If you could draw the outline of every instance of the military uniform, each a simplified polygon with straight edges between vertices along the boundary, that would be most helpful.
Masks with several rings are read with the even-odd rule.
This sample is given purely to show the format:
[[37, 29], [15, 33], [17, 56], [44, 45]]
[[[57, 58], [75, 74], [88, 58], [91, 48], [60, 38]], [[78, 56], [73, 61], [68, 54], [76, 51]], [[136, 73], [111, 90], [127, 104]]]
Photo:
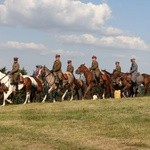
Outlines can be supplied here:
[[68, 59], [67, 71], [72, 73], [73, 75], [74, 69], [74, 68], [72, 64], [70, 63], [73, 61], [69, 60]]
[[[56, 77], [56, 82], [62, 82], [62, 70], [61, 69], [62, 65], [61, 61], [56, 59], [55, 61], [54, 62], [52, 69], [53, 72]], [[60, 55], [56, 55], [56, 58], [59, 57], [60, 57]]]
[[115, 67], [114, 71], [121, 72], [121, 68], [119, 64], [119, 62], [114, 63], [116, 64], [116, 69]]
[[98, 82], [99, 82], [100, 76], [100, 72], [98, 62], [97, 63], [96, 58], [98, 57], [94, 56], [93, 55], [92, 59], [96, 59], [92, 61], [92, 66], [91, 64], [90, 70], [92, 71], [93, 75], [93, 79]]
[[137, 66], [136, 62], [132, 62], [130, 69], [131, 76], [131, 80], [135, 83], [137, 78], [138, 70], [138, 64]]
[[20, 73], [19, 68], [20, 70], [20, 66], [18, 62], [18, 58], [15, 57], [14, 60], [14, 62], [12, 66], [12, 70], [10, 72], [11, 84], [17, 85], [16, 86], [16, 92], [18, 89], [19, 75]]

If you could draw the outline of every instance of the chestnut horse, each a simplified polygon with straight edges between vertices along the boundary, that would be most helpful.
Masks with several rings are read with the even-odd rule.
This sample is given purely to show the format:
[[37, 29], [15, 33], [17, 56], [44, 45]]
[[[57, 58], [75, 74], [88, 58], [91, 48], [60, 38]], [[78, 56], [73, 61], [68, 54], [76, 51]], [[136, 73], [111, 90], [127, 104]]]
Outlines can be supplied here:
[[143, 84], [144, 88], [144, 94], [145, 96], [148, 92], [149, 90], [150, 92], [150, 75], [143, 73], [145, 74], [141, 74], [143, 78], [143, 80], [141, 81], [142, 82], [137, 84]]
[[[20, 75], [21, 82], [18, 85], [18, 89], [19, 91], [23, 89], [25, 89], [26, 94], [26, 98], [24, 104], [26, 104], [30, 99], [30, 97], [32, 90], [33, 87], [37, 89], [38, 92], [41, 92], [42, 90], [42, 84], [41, 80], [37, 79], [34, 78], [27, 75]], [[11, 103], [13, 102], [10, 100], [8, 100], [8, 98], [11, 94], [15, 92], [15, 88], [17, 87], [11, 84], [9, 75], [5, 74], [1, 72], [0, 73], [0, 80], [1, 84], [4, 84], [8, 89], [8, 90], [3, 92], [3, 102], [2, 106], [5, 106], [7, 100], [10, 104]]]
[[84, 65], [86, 64], [82, 64], [76, 69], [75, 73], [78, 74], [84, 74], [86, 81], [87, 88], [86, 88], [83, 98], [84, 100], [87, 94], [95, 85], [95, 83], [93, 79], [93, 73]]
[[[56, 92], [58, 92], [60, 90], [58, 86], [59, 85], [55, 83], [56, 78], [54, 74], [45, 66], [41, 66], [39, 75], [40, 75], [43, 81], [48, 88], [48, 92], [46, 92], [42, 102], [46, 102], [45, 101], [49, 93], [50, 94], [52, 92], [53, 92], [52, 94], [53, 102], [55, 102], [56, 96]], [[66, 71], [63, 75], [63, 86], [65, 89], [65, 91], [61, 99], [63, 101], [66, 95], [69, 90], [71, 91], [71, 96], [70, 100], [74, 99], [73, 98], [74, 81], [74, 76], [71, 74], [73, 73], [67, 72]]]

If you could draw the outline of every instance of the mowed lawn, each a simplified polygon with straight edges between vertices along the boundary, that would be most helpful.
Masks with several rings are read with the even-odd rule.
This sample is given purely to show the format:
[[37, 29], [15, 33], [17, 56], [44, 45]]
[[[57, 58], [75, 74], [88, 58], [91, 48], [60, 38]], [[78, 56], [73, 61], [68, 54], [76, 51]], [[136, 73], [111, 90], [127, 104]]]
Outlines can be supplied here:
[[75, 100], [70, 102], [68, 101], [52, 103], [35, 103], [24, 105], [21, 104], [17, 105], [9, 105], [4, 107], [0, 107], [0, 150], [146, 150], [150, 149], [150, 97], [141, 97], [139, 98], [119, 99], [97, 100]]

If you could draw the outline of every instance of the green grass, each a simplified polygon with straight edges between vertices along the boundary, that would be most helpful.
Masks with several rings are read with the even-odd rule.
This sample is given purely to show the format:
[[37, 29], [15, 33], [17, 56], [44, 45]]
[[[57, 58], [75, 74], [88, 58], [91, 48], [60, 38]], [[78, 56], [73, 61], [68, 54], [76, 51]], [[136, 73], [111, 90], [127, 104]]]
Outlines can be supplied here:
[[68, 102], [68, 101], [52, 103], [35, 103], [24, 105], [9, 105], [5, 107], [0, 107], [0, 144], [1, 142], [0, 150], [28, 150], [26, 149], [34, 150], [93, 150], [123, 150], [121, 149], [130, 150], [146, 150], [150, 149], [150, 97], [141, 97], [139, 98], [133, 98], [117, 100], [113, 99], [105, 100], [92, 100], [76, 101]]

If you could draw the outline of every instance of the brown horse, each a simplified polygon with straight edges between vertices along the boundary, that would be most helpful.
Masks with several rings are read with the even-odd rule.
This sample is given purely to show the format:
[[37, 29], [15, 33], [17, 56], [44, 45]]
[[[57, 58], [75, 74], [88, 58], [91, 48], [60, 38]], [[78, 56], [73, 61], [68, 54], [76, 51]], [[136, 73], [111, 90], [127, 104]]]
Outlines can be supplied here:
[[93, 87], [95, 86], [95, 83], [93, 79], [93, 73], [84, 65], [86, 64], [81, 64], [77, 69], [75, 72], [77, 74], [84, 74], [84, 75], [86, 79], [86, 83], [87, 87], [84, 94], [83, 98], [84, 100], [87, 94], [92, 88]]
[[124, 97], [128, 97], [132, 96], [132, 97], [137, 95], [137, 91], [135, 83], [133, 83], [131, 79], [131, 75], [130, 73], [126, 73], [115, 71], [112, 73], [112, 81], [114, 89], [118, 89], [116, 90], [120, 89], [122, 92], [122, 96]]
[[33, 99], [36, 94], [36, 93], [41, 94], [42, 94], [43, 90], [43, 83], [41, 79], [35, 76], [31, 76], [25, 75], [21, 76], [20, 74], [20, 83], [24, 84], [23, 85], [23, 89], [26, 93], [26, 98], [24, 102], [24, 104], [25, 104], [31, 101], [32, 99], [33, 101]]
[[83, 98], [84, 93], [86, 86], [83, 80], [81, 79], [76, 79], [75, 77], [74, 81], [75, 87], [74, 89], [76, 93], [77, 97], [78, 100]]
[[103, 100], [104, 98], [108, 98], [113, 97], [114, 90], [112, 84], [111, 73], [107, 72], [109, 71], [103, 70], [100, 72], [100, 85], [103, 90], [103, 95], [102, 96]]
[[[144, 95], [146, 95], [148, 93], [148, 91], [150, 91], [150, 75], [144, 73], [144, 74], [141, 74], [143, 78], [143, 81], [140, 84], [143, 84], [144, 87]], [[139, 84], [139, 83], [138, 83]]]

